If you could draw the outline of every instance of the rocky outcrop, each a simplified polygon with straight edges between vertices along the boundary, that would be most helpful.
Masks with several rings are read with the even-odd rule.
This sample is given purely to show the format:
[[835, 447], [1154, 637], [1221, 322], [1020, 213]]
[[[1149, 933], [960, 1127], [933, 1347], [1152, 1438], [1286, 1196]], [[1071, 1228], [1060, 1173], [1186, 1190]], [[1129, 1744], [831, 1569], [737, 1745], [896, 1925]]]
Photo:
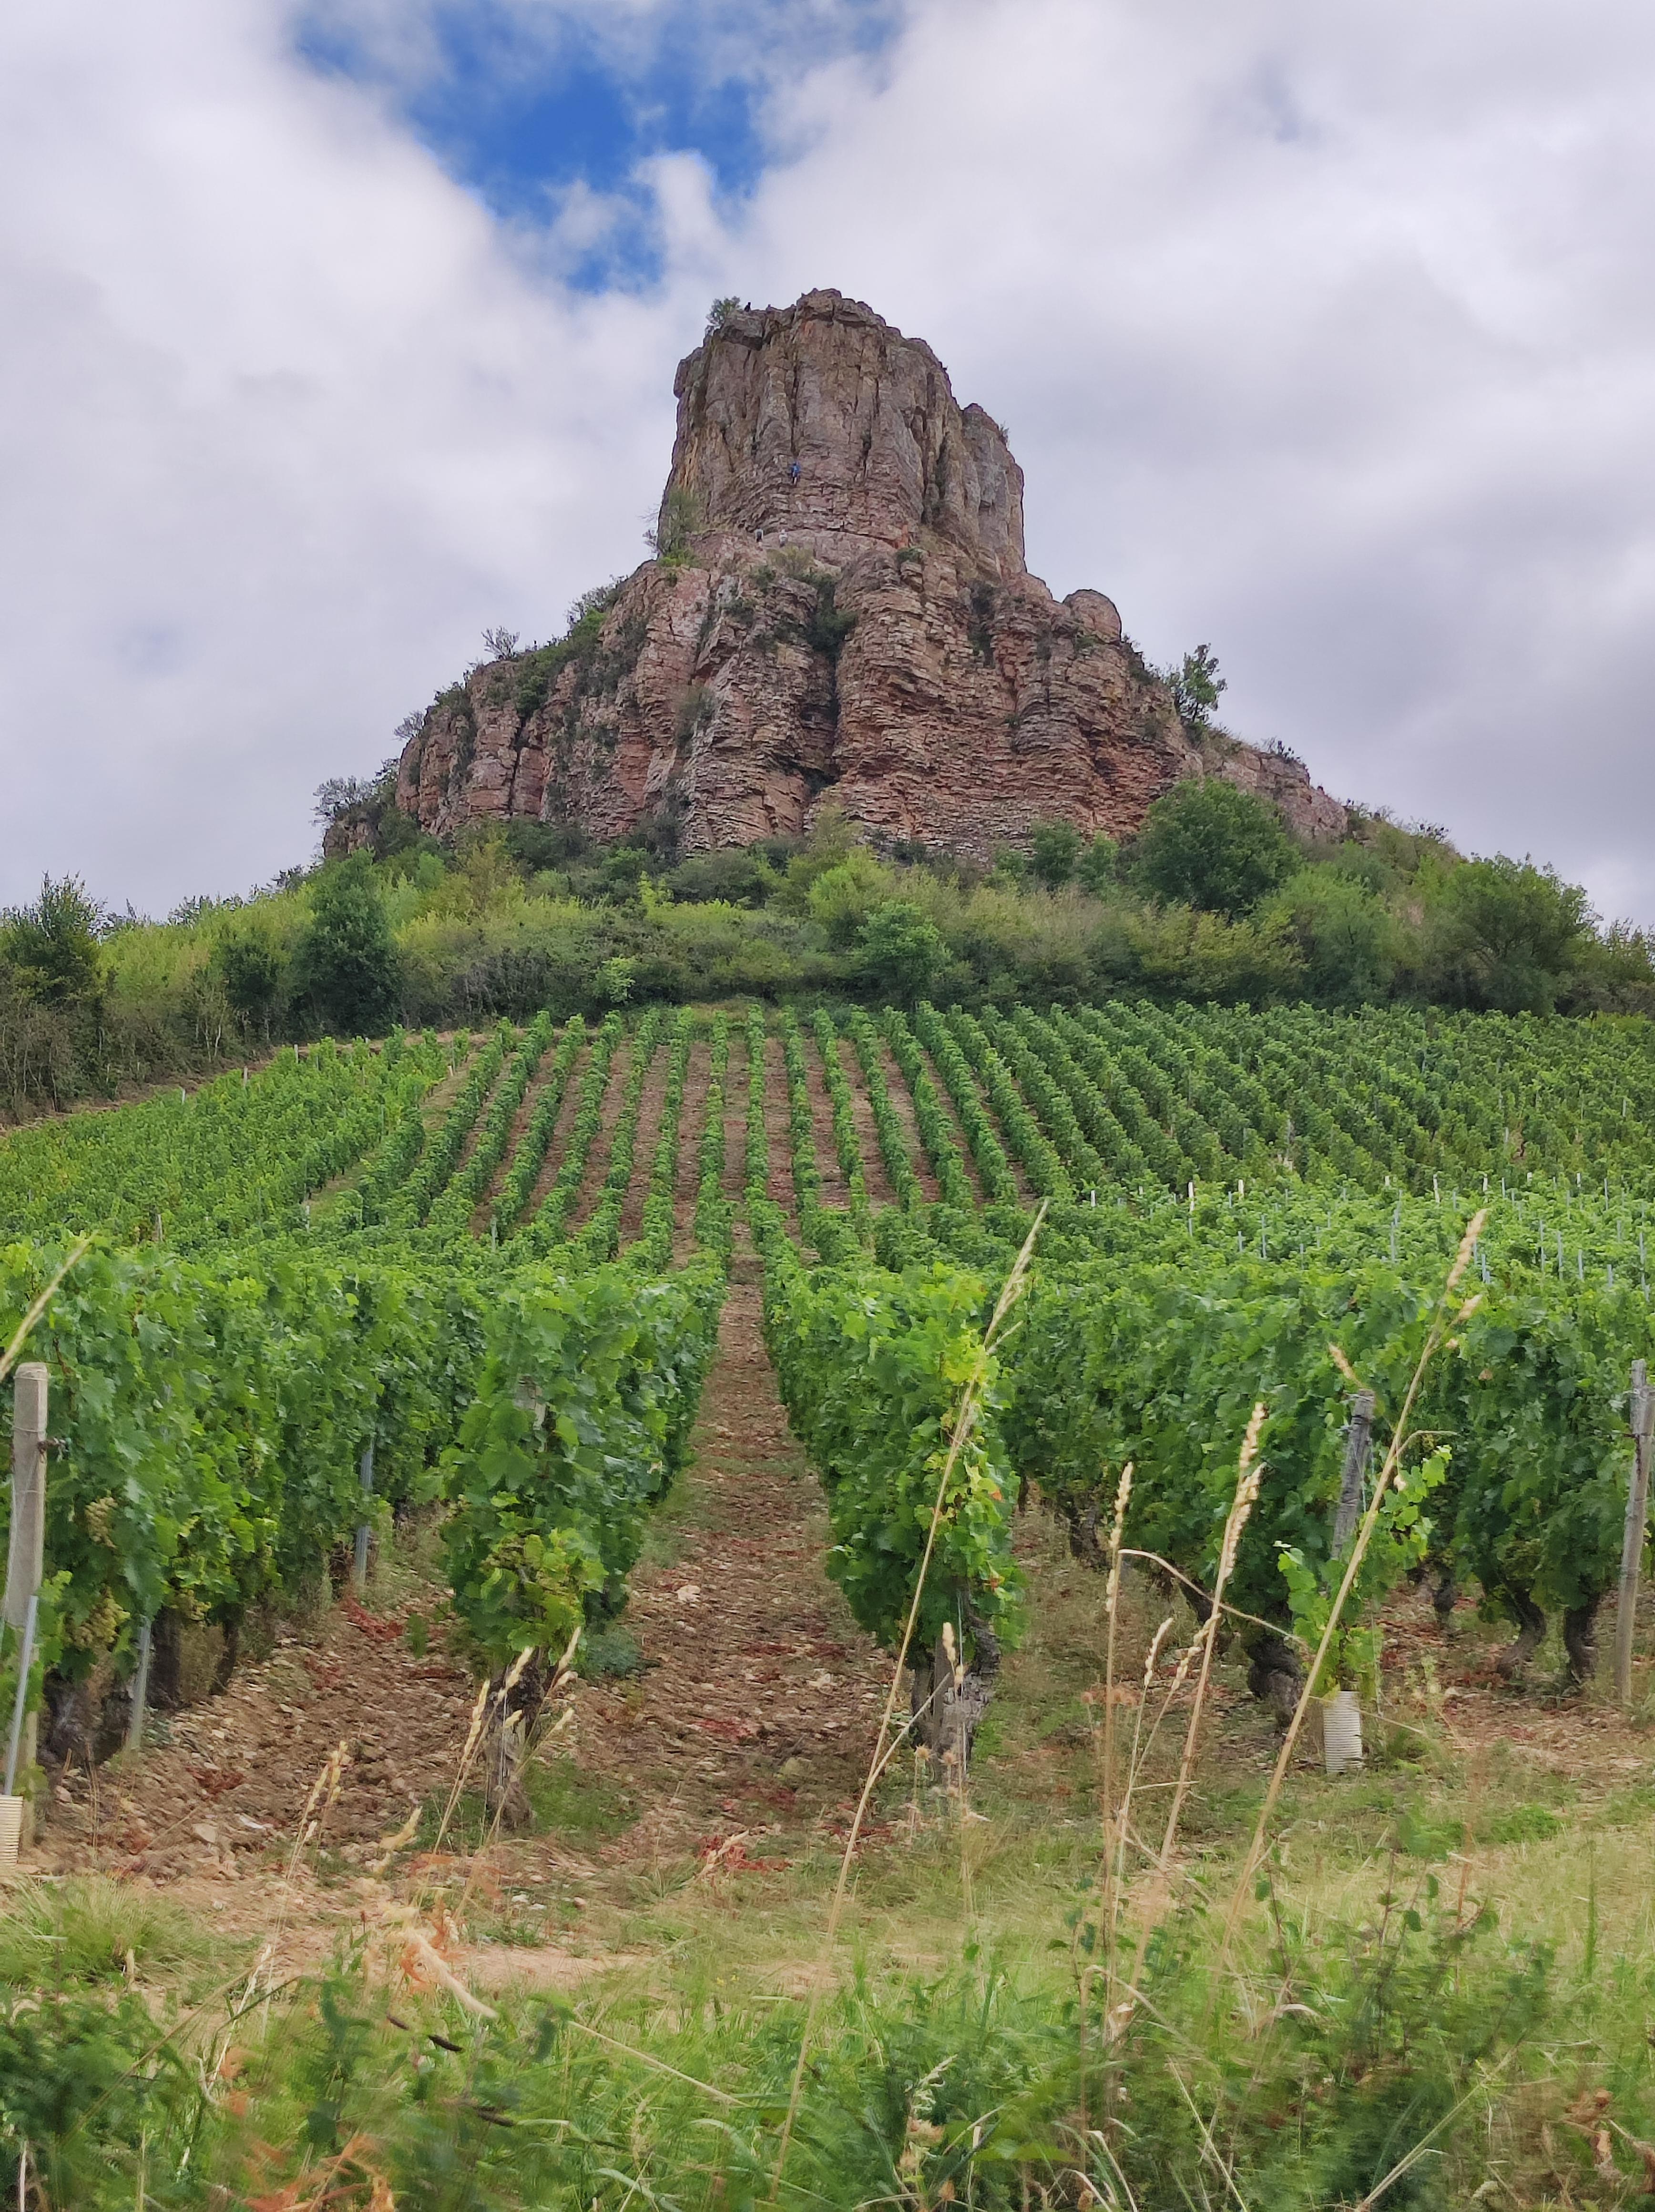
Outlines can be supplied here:
[[397, 804], [440, 836], [471, 821], [520, 817], [574, 823], [603, 841], [645, 831], [691, 852], [805, 830], [828, 801], [881, 842], [918, 841], [985, 859], [1054, 817], [1122, 838], [1136, 830], [1152, 800], [1180, 777], [1216, 773], [1270, 798], [1300, 834], [1329, 839], [1343, 833], [1345, 813], [1293, 759], [1186, 730], [1167, 690], [1129, 642], [1112, 601], [1088, 589], [1058, 602], [1024, 564], [1022, 476], [1000, 428], [979, 406], [960, 407], [932, 351], [834, 291], [815, 291], [788, 308], [728, 313], [679, 368], [677, 437], [650, 562], [587, 605], [560, 643], [482, 664], [437, 700], [400, 759]]

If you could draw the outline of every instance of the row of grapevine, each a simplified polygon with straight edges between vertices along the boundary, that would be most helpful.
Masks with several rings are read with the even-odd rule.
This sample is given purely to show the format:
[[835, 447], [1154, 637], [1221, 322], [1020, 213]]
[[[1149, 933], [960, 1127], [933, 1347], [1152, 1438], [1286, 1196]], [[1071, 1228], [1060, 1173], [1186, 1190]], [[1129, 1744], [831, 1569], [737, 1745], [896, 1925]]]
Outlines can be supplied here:
[[924, 1066], [920, 1048], [905, 1018], [894, 1009], [886, 1017], [886, 1035], [893, 1056], [908, 1089], [918, 1137], [935, 1175], [943, 1202], [970, 1209], [977, 1200], [948, 1115]]
[[915, 1172], [904, 1127], [894, 1104], [879, 1052], [879, 1034], [867, 1013], [858, 1009], [847, 1018], [846, 1026], [861, 1072], [882, 1159], [897, 1204], [904, 1207], [919, 1201], [924, 1194]]
[[749, 1195], [767, 1194], [769, 1154], [765, 1109], [767, 1086], [765, 1059], [766, 1028], [762, 1011], [754, 1006], [747, 1018], [745, 1037], [748, 1066], [748, 1091], [744, 1150], [744, 1186]]
[[[991, 1204], [1010, 1198], [1009, 1152], [1038, 1193], [1054, 1197], [1118, 1181], [1131, 1188], [1183, 1188], [1192, 1180], [1307, 1179], [1420, 1191], [1441, 1178], [1555, 1172], [1566, 1160], [1592, 1160], [1622, 1181], [1655, 1188], [1648, 1136], [1634, 1115], [1634, 1101], [1655, 1113], [1648, 1038], [1611, 1025], [1501, 1024], [1501, 1057], [1488, 1061], [1487, 1017], [1466, 1018], [1421, 1041], [1403, 1017], [1389, 1026], [1284, 1008], [1258, 1016], [1231, 1009], [1162, 1009], [1115, 1001], [1094, 1009], [939, 1013], [923, 1005], [913, 1016], [913, 1032], [943, 1080]], [[1566, 1079], [1573, 1087], [1566, 1133], [1509, 1121], [1519, 1084], [1555, 1113]], [[1613, 1111], [1579, 1075], [1567, 1079], [1557, 1062], [1577, 1056], [1613, 1088]], [[894, 1041], [907, 1025], [889, 1017]]]
[[700, 1390], [715, 1344], [724, 1279], [717, 1259], [704, 1258], [658, 1279], [640, 1279], [625, 1267], [597, 1267], [567, 1274], [532, 1268], [499, 1285], [490, 1301], [486, 1348], [455, 1446], [445, 1463], [445, 1547], [456, 1608], [478, 1654], [496, 1672], [526, 1647], [556, 1652], [579, 1624], [612, 1616], [626, 1601], [626, 1578], [639, 1555], [648, 1514], [682, 1467]]
[[967, 1054], [931, 1007], [923, 1005], [915, 1014], [914, 1031], [943, 1080], [978, 1170], [985, 1200], [991, 1203], [1015, 1200], [1020, 1193], [1007, 1156], [984, 1106]]
[[726, 1151], [725, 1129], [725, 1094], [730, 1054], [730, 1021], [722, 1010], [714, 1016], [711, 1030], [703, 1131], [699, 1149], [694, 1229], [695, 1243], [700, 1250], [719, 1255], [727, 1266], [731, 1250], [733, 1208], [724, 1192]]
[[859, 1139], [855, 1122], [853, 1095], [838, 1051], [837, 1032], [831, 1017], [825, 1010], [819, 1010], [814, 1018], [813, 1027], [831, 1112], [835, 1154], [847, 1188], [849, 1210], [858, 1237], [865, 1240], [870, 1232], [869, 1206]]
[[432, 1230], [448, 1235], [468, 1234], [472, 1216], [489, 1189], [511, 1145], [514, 1119], [553, 1036], [554, 1024], [549, 1013], [536, 1016], [505, 1073], [494, 1090], [472, 1148], [426, 1217]]
[[[433, 1489], [435, 1466], [468, 1395], [485, 1321], [478, 1284], [462, 1269], [434, 1278], [407, 1267], [258, 1251], [197, 1260], [157, 1252], [93, 1249], [63, 1285], [30, 1347], [51, 1368], [55, 1452], [49, 1480], [44, 1657], [71, 1680], [84, 1679], [103, 1657], [128, 1656], [138, 1625], [163, 1613], [234, 1629], [249, 1607], [304, 1581], [362, 1516], [356, 1461], [364, 1443], [374, 1440], [379, 1506]], [[9, 1330], [51, 1268], [52, 1249], [17, 1244], [0, 1254], [0, 1326]]]
[[[1243, 1544], [1234, 1601], [1266, 1620], [1289, 1623], [1293, 1588], [1281, 1561], [1314, 1574], [1326, 1566], [1350, 1387], [1328, 1350], [1335, 1343], [1379, 1398], [1379, 1437], [1399, 1407], [1422, 1340], [1432, 1291], [1381, 1262], [1355, 1272], [1234, 1263], [1209, 1272], [1186, 1261], [1179, 1267], [1083, 1271], [1038, 1289], [1016, 1345], [1009, 1434], [1017, 1460], [1077, 1526], [1106, 1511], [1113, 1469], [1132, 1461], [1137, 1540], [1209, 1586], [1240, 1437], [1254, 1400], [1264, 1401], [1264, 1486]], [[1479, 1584], [1487, 1608], [1527, 1628], [1556, 1607], [1578, 1670], [1585, 1670], [1593, 1615], [1618, 1571], [1629, 1460], [1627, 1399], [1630, 1360], [1651, 1351], [1650, 1310], [1638, 1293], [1588, 1291], [1564, 1303], [1485, 1291], [1435, 1359], [1416, 1413], [1422, 1463], [1442, 1441], [1416, 1528], [1422, 1556]]]
[[[1035, 1286], [1009, 1358], [1007, 1436], [1019, 1467], [1082, 1536], [1107, 1513], [1116, 1472], [1133, 1461], [1136, 1540], [1208, 1584], [1234, 1477], [1234, 1452], [1255, 1399], [1266, 1402], [1263, 1492], [1243, 1547], [1235, 1602], [1285, 1632], [1293, 1623], [1294, 1574], [1315, 1579], [1325, 1568], [1352, 1386], [1328, 1348], [1336, 1344], [1378, 1396], [1381, 1446], [1464, 1227], [1464, 1213], [1432, 1201], [1297, 1191], [1243, 1206], [1209, 1194], [1195, 1206], [1056, 1207], [1042, 1228]], [[1476, 1299], [1437, 1356], [1415, 1419], [1420, 1434], [1448, 1448], [1428, 1488], [1403, 1495], [1412, 1545], [1380, 1546], [1368, 1568], [1369, 1589], [1415, 1554], [1479, 1589], [1486, 1611], [1514, 1620], [1531, 1644], [1547, 1612], [1558, 1611], [1578, 1669], [1588, 1664], [1591, 1620], [1618, 1568], [1629, 1460], [1628, 1395], [1632, 1362], [1652, 1352], [1651, 1305], [1634, 1281], [1538, 1277], [1515, 1205], [1495, 1203], [1470, 1268]], [[991, 1285], [1003, 1276], [1029, 1224], [1026, 1210], [935, 1207], [882, 1213], [876, 1228], [881, 1261], [913, 1279], [939, 1264], [979, 1269]]]
[[516, 1035], [509, 1024], [500, 1023], [478, 1055], [442, 1122], [423, 1147], [411, 1176], [386, 1194], [375, 1219], [395, 1231], [422, 1224], [458, 1166], [485, 1101], [496, 1082]]
[[363, 1042], [345, 1049], [327, 1042], [300, 1053], [285, 1047], [258, 1075], [226, 1074], [189, 1095], [170, 1089], [142, 1103], [105, 1113], [86, 1113], [13, 1133], [0, 1146], [0, 1237], [52, 1237], [79, 1231], [103, 1231], [125, 1243], [161, 1237], [179, 1249], [198, 1250], [229, 1237], [286, 1231], [297, 1225], [304, 1202], [405, 1123], [447, 1064], [433, 1037], [409, 1043], [398, 1031], [376, 1050]]
[[678, 1176], [680, 1129], [695, 1025], [693, 1010], [683, 1008], [674, 1027], [661, 1115], [652, 1159], [650, 1181], [643, 1207], [640, 1249], [658, 1270], [664, 1271], [671, 1263], [676, 1219], [676, 1194]]
[[[440, 1269], [330, 1258], [197, 1261], [152, 1252], [88, 1254], [60, 1291], [33, 1346], [52, 1369], [56, 1453], [50, 1483], [41, 1662], [69, 1681], [85, 1680], [103, 1661], [126, 1670], [139, 1625], [160, 1618], [219, 1623], [233, 1640], [249, 1608], [303, 1586], [364, 1515], [410, 1498], [444, 1497], [457, 1607], [479, 1650], [494, 1659], [499, 1624], [553, 1619], [567, 1641], [569, 1607], [613, 1610], [635, 1548], [638, 1516], [677, 1467], [716, 1329], [723, 1271], [712, 1259], [656, 1283], [627, 1267], [494, 1269], [476, 1247], [470, 1267], [454, 1252]], [[0, 1252], [0, 1325], [8, 1334], [51, 1266], [51, 1250], [21, 1244]], [[375, 1498], [365, 1510], [357, 1461], [369, 1440], [374, 1446]], [[512, 1413], [498, 1402], [506, 1374], [536, 1402]], [[525, 1455], [537, 1468], [531, 1486], [519, 1478]]]
[[633, 1174], [637, 1135], [645, 1086], [665, 1025], [664, 1010], [654, 1006], [645, 1013], [634, 1036], [627, 1076], [611, 1135], [606, 1174], [590, 1217], [575, 1241], [578, 1259], [595, 1262], [612, 1258], [618, 1245], [621, 1212]]
[[[847, 1265], [807, 1270], [787, 1234], [781, 1209], [756, 1194], [749, 1197], [749, 1218], [764, 1262], [765, 1334], [791, 1424], [823, 1483], [834, 1542], [826, 1564], [859, 1623], [887, 1647], [900, 1643], [931, 1527], [962, 1381], [981, 1358], [982, 1279], [944, 1268], [903, 1278], [870, 1266], [858, 1255]], [[947, 1624], [967, 1663], [985, 1672], [1022, 1629], [1022, 1582], [1010, 1545], [1016, 1486], [994, 1414], [997, 1373], [991, 1355], [985, 1365], [986, 1413], [975, 1425], [949, 1477], [917, 1626], [915, 1654], [929, 1654]]]
[[816, 1159], [814, 1119], [809, 1101], [803, 1040], [797, 1021], [791, 1007], [783, 1006], [779, 1016], [787, 1102], [791, 1176], [801, 1227], [808, 1242], [816, 1243], [815, 1225], [821, 1212], [821, 1176]]
[[572, 1072], [586, 1040], [584, 1018], [577, 1013], [567, 1024], [551, 1066], [537, 1095], [491, 1210], [493, 1232], [509, 1234], [518, 1223], [532, 1196], [554, 1137]]
[[606, 1016], [593, 1038], [588, 1061], [579, 1080], [575, 1110], [556, 1176], [533, 1219], [521, 1223], [515, 1238], [525, 1254], [542, 1255], [561, 1243], [584, 1181], [588, 1156], [601, 1128], [603, 1098], [609, 1081], [612, 1060], [624, 1033], [623, 1018], [616, 1012]]

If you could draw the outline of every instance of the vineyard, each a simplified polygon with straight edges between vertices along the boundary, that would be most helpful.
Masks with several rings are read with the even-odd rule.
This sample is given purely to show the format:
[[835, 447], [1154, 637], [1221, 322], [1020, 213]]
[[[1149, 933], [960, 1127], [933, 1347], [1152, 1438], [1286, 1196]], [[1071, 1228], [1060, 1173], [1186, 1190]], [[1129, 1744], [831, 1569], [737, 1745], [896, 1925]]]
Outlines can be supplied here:
[[[1652, 1357], [1649, 1279], [1655, 1176], [1655, 1039], [1646, 1023], [1113, 1004], [1047, 1011], [667, 1009], [309, 1048], [142, 1104], [21, 1130], [0, 1145], [0, 1346], [82, 1236], [90, 1236], [27, 1344], [51, 1388], [44, 1579], [30, 1656], [47, 1833], [53, 1773], [92, 1770], [130, 1734], [141, 1649], [156, 1711], [185, 1705], [185, 1648], [210, 1632], [222, 1692], [257, 1631], [309, 1591], [346, 1593], [360, 1532], [387, 1548], [400, 1527], [433, 1528], [447, 1590], [446, 1650], [484, 1689], [487, 1811], [508, 1832], [530, 1820], [524, 1774], [537, 1729], [581, 1651], [614, 1644], [662, 1507], [675, 1498], [732, 1302], [753, 1301], [789, 1424], [817, 1477], [828, 1538], [821, 1560], [860, 1631], [910, 1668], [913, 1738], [961, 1790], [964, 1755], [1010, 1656], [1040, 1631], [1044, 1586], [1027, 1533], [1035, 1504], [1085, 1579], [1132, 1545], [1205, 1620], [1220, 1583], [1262, 1726], [1293, 1711], [1312, 1669], [1357, 1514], [1371, 1506], [1372, 1539], [1313, 1688], [1375, 1693], [1387, 1605], [1409, 1585], [1506, 1625], [1497, 1665], [1517, 1696], [1552, 1630], [1576, 1686], [1597, 1672], [1600, 1615], [1623, 1566], [1633, 1363]], [[1255, 1408], [1252, 1489], [1239, 1513], [1238, 1454]], [[1008, 1326], [993, 1317], [1023, 1253], [1028, 1276]], [[21, 1654], [8, 1632], [0, 1702], [12, 1711]]]

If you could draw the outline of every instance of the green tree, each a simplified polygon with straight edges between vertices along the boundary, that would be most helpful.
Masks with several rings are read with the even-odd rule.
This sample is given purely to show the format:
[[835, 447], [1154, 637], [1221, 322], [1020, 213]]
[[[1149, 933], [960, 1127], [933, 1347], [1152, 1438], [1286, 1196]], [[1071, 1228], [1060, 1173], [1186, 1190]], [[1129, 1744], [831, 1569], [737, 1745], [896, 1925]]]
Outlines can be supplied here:
[[863, 974], [877, 992], [892, 1000], [910, 1003], [929, 994], [950, 957], [945, 939], [923, 908], [910, 900], [890, 900], [873, 909], [862, 926], [858, 947]]
[[1218, 777], [1181, 781], [1152, 805], [1132, 853], [1132, 872], [1142, 887], [1163, 901], [1234, 918], [1247, 913], [1294, 871], [1299, 856], [1274, 807]]
[[1432, 901], [1440, 965], [1439, 988], [1472, 1005], [1509, 1012], [1550, 1011], [1591, 933], [1593, 919], [1584, 889], [1564, 883], [1555, 872], [1503, 856], [1463, 863], [1446, 874]]
[[252, 927], [222, 937], [215, 949], [212, 964], [221, 978], [230, 1006], [249, 1030], [258, 1029], [268, 1042], [283, 994], [288, 962], [282, 947], [264, 931]]
[[864, 848], [856, 848], [842, 860], [821, 873], [810, 886], [807, 902], [811, 917], [825, 929], [829, 945], [838, 951], [852, 947], [871, 911], [890, 898], [896, 884], [895, 876]]
[[1100, 830], [1078, 856], [1074, 870], [1075, 877], [1083, 889], [1097, 897], [1104, 897], [1118, 879], [1120, 850], [1116, 841]]
[[370, 1035], [388, 1024], [397, 1009], [398, 961], [370, 862], [361, 853], [324, 868], [312, 889], [311, 922], [298, 947], [294, 963], [296, 987], [330, 1026], [347, 1031]]
[[1030, 837], [1032, 871], [1037, 881], [1047, 890], [1055, 890], [1073, 879], [1081, 849], [1080, 833], [1071, 822], [1053, 820], [1035, 824]]
[[67, 877], [55, 881], [47, 876], [33, 904], [9, 912], [0, 922], [0, 957], [11, 965], [25, 994], [38, 1004], [65, 1007], [92, 1004], [100, 994], [101, 968], [98, 941], [102, 916], [79, 878]]
[[1283, 925], [1303, 957], [1303, 984], [1311, 996], [1325, 1003], [1341, 1005], [1382, 1002], [1390, 994], [1398, 963], [1399, 931], [1390, 912], [1367, 886], [1349, 873], [1325, 867], [1302, 869], [1281, 887], [1260, 914], [1261, 923]]
[[1222, 693], [1228, 688], [1226, 680], [1219, 674], [1217, 660], [1209, 644], [1203, 642], [1185, 654], [1178, 668], [1167, 672], [1166, 678], [1181, 721], [1188, 730], [1195, 732], [1207, 727]]

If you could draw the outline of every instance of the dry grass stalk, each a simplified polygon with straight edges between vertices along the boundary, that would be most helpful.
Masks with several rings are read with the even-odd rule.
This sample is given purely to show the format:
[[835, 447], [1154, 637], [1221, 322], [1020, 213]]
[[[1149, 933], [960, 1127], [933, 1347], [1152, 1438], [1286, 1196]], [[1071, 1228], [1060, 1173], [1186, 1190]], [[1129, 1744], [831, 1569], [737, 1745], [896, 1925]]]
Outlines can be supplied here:
[[[470, 1765], [483, 1739], [492, 1708], [504, 1714], [507, 1699], [536, 1656], [534, 1646], [521, 1650], [495, 1690], [486, 1681], [480, 1686], [449, 1796], [431, 1846], [431, 1854], [438, 1853], [463, 1794]], [[548, 1730], [537, 1734], [549, 1702], [570, 1676], [584, 1628], [578, 1625], [554, 1668], [536, 1710], [524, 1728], [522, 1763], [524, 1766], [547, 1737], [564, 1726], [570, 1717], [567, 1709]], [[482, 1848], [486, 1851], [497, 1841], [506, 1811], [504, 1798], [494, 1812]], [[476, 1865], [476, 1855], [472, 1856], [458, 1904], [462, 1910], [470, 1895]]]
[[90, 1247], [92, 1237], [88, 1233], [81, 1237], [27, 1310], [0, 1360], [0, 1382], [3, 1382], [15, 1365], [33, 1330], [46, 1310], [59, 1286]]
[[1268, 1830], [1318, 1680], [1376, 1528], [1384, 1500], [1409, 1438], [1411, 1415], [1430, 1364], [1451, 1328], [1469, 1318], [1482, 1300], [1476, 1295], [1454, 1310], [1453, 1301], [1470, 1266], [1489, 1212], [1485, 1207], [1478, 1211], [1467, 1227], [1445, 1284], [1392, 1432], [1392, 1437], [1369, 1504], [1351, 1545], [1341, 1583], [1276, 1759], [1228, 1911], [1218, 1964], [1222, 1980], [1235, 1929], [1264, 1854]]
[[349, 1762], [349, 1746], [343, 1740], [323, 1762], [300, 1814], [282, 1881], [276, 1923], [258, 1954], [246, 1985], [243, 2004], [250, 2004], [257, 1999], [261, 1977], [265, 1979], [267, 2002], [272, 1988], [271, 1973], [285, 1925], [300, 1856], [306, 1844], [317, 1839], [326, 1814], [337, 1798], [345, 1767]]
[[962, 1647], [957, 1643], [952, 1623], [944, 1622], [941, 1639], [948, 1668], [957, 1724], [955, 1745], [952, 1753], [944, 1755], [955, 1762], [962, 1911], [967, 1931], [974, 1922], [974, 1893], [969, 1848], [969, 1829], [973, 1818], [968, 1803], [967, 1749], [965, 1711], [960, 1695], [966, 1676]]
[[1106, 1832], [1113, 1816], [1114, 1767], [1114, 1676], [1124, 1533], [1133, 1477], [1133, 1464], [1130, 1462], [1124, 1466], [1117, 1487], [1109, 1548], [1109, 1563], [1106, 1590], [1106, 1637], [1103, 1802], [1102, 1809]]
[[814, 1978], [772, 2182], [771, 2203], [777, 2201], [803, 2090], [804, 2074], [828, 1971], [841, 1922], [854, 1856], [873, 1791], [890, 1755], [893, 1723], [953, 1472], [978, 1416], [991, 1352], [1009, 1313], [1026, 1289], [1033, 1250], [1047, 1209], [1043, 1199], [996, 1304], [972, 1372], [964, 1384], [938, 1482], [925, 1541], [869, 1768], [853, 1813], [824, 1935], [820, 1973]]
[[[1125, 1787], [1118, 1805], [1112, 1804], [1104, 1824], [1103, 1874], [1100, 1899], [1100, 1932], [1102, 1936], [1106, 2027], [1113, 2017], [1118, 1976], [1118, 1932], [1125, 1883], [1125, 1850], [1131, 1826], [1131, 1803], [1143, 1753], [1143, 1721], [1161, 1648], [1173, 1625], [1170, 1616], [1160, 1623], [1150, 1643], [1144, 1666]], [[1090, 1982], [1098, 1970], [1088, 1962], [1079, 1975], [1080, 2100], [1082, 2134], [1088, 2132], [1086, 2036]], [[1106, 1712], [1112, 1712], [1115, 1701], [1113, 1684], [1108, 1683]], [[1118, 1510], [1114, 1534], [1117, 1545], [1125, 1510]], [[1106, 1784], [1108, 1796], [1113, 1798], [1112, 1775]]]
[[1160, 1857], [1163, 1871], [1169, 1863], [1181, 1814], [1192, 1781], [1200, 1726], [1209, 1683], [1211, 1663], [1220, 1623], [1223, 1591], [1234, 1570], [1241, 1536], [1258, 1495], [1261, 1473], [1256, 1465], [1258, 1441], [1266, 1412], [1262, 1401], [1256, 1403], [1240, 1449], [1235, 1492], [1225, 1525], [1209, 1617], [1201, 1633], [1202, 1655], [1200, 1673]]

